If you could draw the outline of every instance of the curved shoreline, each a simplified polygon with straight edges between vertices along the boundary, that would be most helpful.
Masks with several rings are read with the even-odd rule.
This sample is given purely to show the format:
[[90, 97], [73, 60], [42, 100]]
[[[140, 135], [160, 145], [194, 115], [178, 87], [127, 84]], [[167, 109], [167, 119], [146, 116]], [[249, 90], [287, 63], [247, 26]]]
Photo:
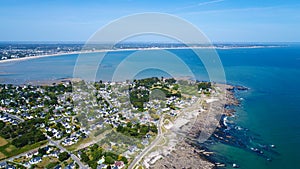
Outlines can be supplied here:
[[179, 48], [140, 48], [122, 49], [104, 49], [100, 50], [84, 51], [69, 52], [63, 53], [50, 54], [44, 55], [30, 56], [19, 58], [12, 59], [0, 60], [0, 63], [13, 62], [29, 60], [33, 59], [37, 59], [47, 57], [53, 57], [60, 56], [71, 55], [88, 54], [96, 53], [107, 52], [117, 52], [130, 51], [147, 50], [158, 50], [175, 49], [192, 49], [189, 47], [181, 47]]
[[187, 47], [165, 47], [159, 48], [161, 47], [142, 48], [138, 48], [118, 49], [107, 49], [95, 50], [89, 51], [91, 50], [84, 51], [66, 52], [62, 53], [48, 54], [44, 55], [30, 56], [19, 58], [10, 59], [0, 60], [0, 64], [3, 63], [12, 62], [23, 61], [28, 60], [41, 58], [48, 57], [63, 56], [65, 55], [82, 54], [98, 53], [103, 52], [114, 52], [129, 51], [148, 50], [162, 50], [181, 49], [218, 49], [222, 50], [237, 49], [251, 49], [264, 48], [268, 48], [285, 47], [283, 46], [260, 46], [254, 45], [256, 46], [239, 46], [241, 47], [227, 46], [222, 47], [214, 46], [209, 46], [199, 47], [195, 46]]
[[[175, 147], [172, 148], [170, 152], [164, 153], [166, 150], [170, 149], [168, 145], [161, 147], [159, 151], [161, 152], [162, 158], [154, 163], [150, 168], [190, 168], [199, 168], [199, 166], [203, 169], [210, 169], [226, 165], [219, 161], [215, 161], [209, 157], [213, 156], [214, 152], [210, 151], [206, 146], [198, 143], [206, 142], [202, 137], [208, 135], [207, 140], [210, 140], [210, 138], [215, 132], [215, 127], [220, 127], [220, 123], [219, 119], [222, 119], [222, 116], [227, 115], [231, 115], [226, 110], [225, 105], [231, 105], [236, 106], [240, 103], [238, 101], [234, 96], [232, 89], [236, 87], [235, 86], [224, 84], [215, 84], [218, 91], [213, 100], [209, 97], [200, 98], [200, 102], [194, 106], [198, 108], [196, 112], [184, 111], [183, 112], [182, 116], [193, 116], [190, 121], [180, 127], [176, 127], [172, 129], [173, 134], [179, 133], [181, 134], [173, 138], [178, 141]], [[172, 140], [171, 133], [169, 138], [166, 134], [167, 139]], [[182, 120], [187, 120], [187, 118], [183, 118]]]

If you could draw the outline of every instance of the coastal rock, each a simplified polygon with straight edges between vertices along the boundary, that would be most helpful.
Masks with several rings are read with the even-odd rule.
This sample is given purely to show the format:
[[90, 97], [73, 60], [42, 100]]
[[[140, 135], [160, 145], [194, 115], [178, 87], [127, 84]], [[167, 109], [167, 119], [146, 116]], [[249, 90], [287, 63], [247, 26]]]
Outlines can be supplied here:
[[231, 86], [226, 89], [229, 91], [244, 91], [249, 90], [249, 88], [242, 86]]
[[[232, 86], [224, 84], [215, 84], [218, 89], [222, 91], [217, 97], [217, 101], [210, 102], [206, 104], [207, 108], [210, 111], [205, 111], [199, 114], [198, 115], [193, 122], [187, 123], [183, 126], [176, 132], [185, 135], [185, 139], [176, 145], [175, 149], [168, 154], [163, 156], [163, 158], [157, 161], [150, 168], [156, 169], [157, 168], [188, 168], [211, 169], [217, 167], [225, 166], [225, 164], [219, 163], [212, 161], [210, 157], [213, 156], [213, 152], [207, 150], [207, 148], [199, 146], [199, 141], [204, 143], [203, 137], [205, 139], [209, 139], [209, 136], [214, 134], [216, 129], [220, 132], [222, 131], [217, 129], [220, 128], [220, 119], [222, 119], [227, 115], [233, 115], [234, 111], [231, 107], [233, 105], [237, 105], [239, 104], [238, 100], [234, 97]], [[229, 141], [231, 138], [226, 135], [215, 133], [221, 137], [217, 138], [224, 141]]]
[[[197, 148], [196, 148], [185, 142], [182, 142], [176, 146], [176, 149], [171, 152], [171, 154], [157, 161], [154, 165], [149, 168], [154, 169], [158, 169], [156, 168], [165, 169], [170, 169], [170, 168], [174, 169], [189, 168], [208, 169], [212, 169], [215, 165], [215, 164], [209, 162], [201, 157], [198, 152]], [[211, 152], [202, 152], [207, 154], [211, 154]]]
[[234, 163], [232, 166], [234, 168], [239, 168], [239, 166], [238, 165]]

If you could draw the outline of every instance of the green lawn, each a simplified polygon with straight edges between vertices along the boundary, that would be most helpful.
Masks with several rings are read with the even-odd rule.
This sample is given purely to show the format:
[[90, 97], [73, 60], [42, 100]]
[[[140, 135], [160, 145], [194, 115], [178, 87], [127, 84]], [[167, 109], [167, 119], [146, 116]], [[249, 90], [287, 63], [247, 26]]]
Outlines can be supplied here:
[[[31, 145], [27, 145], [21, 148], [18, 148], [13, 145], [8, 141], [8, 143], [6, 145], [2, 146], [0, 146], [0, 154], [1, 152], [0, 156], [0, 158], [2, 153], [2, 159], [5, 158], [8, 158], [28, 151], [42, 146], [46, 144], [47, 142], [47, 140], [44, 141], [42, 141]], [[4, 158], [3, 156], [3, 154], [5, 156]]]
[[0, 147], [5, 145], [9, 142], [7, 140], [1, 137], [0, 138]]
[[181, 85], [180, 88], [181, 92], [184, 94], [197, 96], [198, 94], [198, 89], [196, 85]]

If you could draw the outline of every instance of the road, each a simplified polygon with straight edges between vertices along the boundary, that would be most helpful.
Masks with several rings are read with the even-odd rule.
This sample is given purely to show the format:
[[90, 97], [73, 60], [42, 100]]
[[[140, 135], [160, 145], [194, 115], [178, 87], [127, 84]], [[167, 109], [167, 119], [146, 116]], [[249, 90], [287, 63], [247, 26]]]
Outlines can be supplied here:
[[78, 157], [73, 154], [66, 149], [60, 145], [60, 141], [55, 141], [51, 139], [51, 138], [47, 136], [49, 143], [50, 143], [54, 145], [60, 149], [61, 150], [65, 152], [68, 152], [71, 156], [72, 159], [79, 165], [80, 169], [88, 169], [88, 167], [83, 164]]
[[[148, 152], [158, 144], [163, 135], [162, 134], [161, 125], [162, 127], [163, 119], [164, 117], [162, 116], [159, 122], [158, 127], [158, 134], [155, 140], [146, 148], [137, 156], [136, 157], [131, 163], [128, 168], [129, 169], [133, 169]], [[201, 99], [198, 99], [194, 104], [189, 107], [185, 108], [184, 111], [182, 109], [181, 113], [178, 114], [177, 118], [183, 114], [182, 112], [189, 112], [193, 110], [195, 110], [199, 108], [199, 104], [201, 103]], [[181, 133], [176, 133], [179, 134]]]
[[20, 117], [16, 115], [15, 115], [5, 112], [4, 114], [13, 119], [17, 120], [21, 122], [25, 122], [23, 121], [25, 120]]
[[133, 169], [137, 163], [139, 163], [142, 158], [154, 147], [157, 145], [161, 138], [162, 134], [161, 126], [163, 121], [163, 115], [159, 122], [158, 127], [158, 134], [154, 141], [152, 141], [152, 143], [146, 148], [137, 156], [136, 157], [131, 163], [128, 168], [129, 169]]
[[33, 152], [39, 149], [40, 148], [45, 147], [50, 144], [49, 143], [59, 148], [61, 150], [65, 152], [68, 152], [71, 156], [72, 159], [79, 165], [80, 169], [88, 169], [88, 167], [83, 164], [78, 157], [73, 154], [66, 149], [60, 145], [60, 141], [56, 141], [52, 140], [48, 135], [47, 138], [49, 142], [48, 144], [36, 148], [26, 152], [24, 152], [15, 156], [11, 157], [7, 159], [1, 160], [0, 163], [4, 162], [5, 161], [13, 161], [13, 160], [22, 156], [27, 156], [25, 155], [31, 152]]
[[111, 100], [107, 99], [106, 95], [105, 97], [102, 93], [100, 93], [103, 98], [104, 98], [111, 108], [114, 107], [110, 101]]
[[44, 145], [40, 147], [38, 147], [34, 149], [32, 149], [30, 150], [17, 155], [6, 159], [1, 160], [0, 163], [7, 161], [13, 161], [13, 160], [18, 158], [22, 156], [26, 156], [26, 154], [31, 153], [38, 150], [40, 148], [46, 147], [48, 144]]
[[[110, 100], [102, 93], [101, 92], [97, 92], [101, 95], [101, 97], [105, 99], [105, 100], [109, 105], [110, 107], [114, 107]], [[98, 90], [93, 86], [88, 86], [95, 90]]]

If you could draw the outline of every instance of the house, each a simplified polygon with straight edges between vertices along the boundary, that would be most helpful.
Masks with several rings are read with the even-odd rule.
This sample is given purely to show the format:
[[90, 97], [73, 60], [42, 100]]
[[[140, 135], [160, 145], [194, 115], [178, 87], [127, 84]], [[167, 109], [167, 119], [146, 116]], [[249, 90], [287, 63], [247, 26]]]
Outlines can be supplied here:
[[131, 148], [130, 146], [128, 150], [131, 152], [133, 152], [137, 150], [137, 147], [135, 146], [131, 146]]
[[53, 168], [55, 169], [61, 169], [62, 168], [61, 165], [57, 165], [57, 166]]
[[105, 160], [103, 155], [102, 158], [98, 160], [97, 164], [101, 165], [102, 164], [103, 164]]
[[97, 166], [97, 169], [103, 169], [107, 168], [107, 165], [103, 164], [101, 164]]
[[67, 165], [64, 169], [74, 169], [76, 167], [74, 163], [71, 163]]
[[6, 161], [1, 163], [0, 164], [0, 168], [5, 168], [7, 166], [7, 162]]
[[16, 167], [12, 165], [7, 165], [5, 169], [16, 169]]
[[148, 145], [149, 143], [149, 141], [147, 139], [143, 139], [142, 142], [143, 145]]
[[40, 153], [36, 150], [32, 152], [34, 156], [35, 155], [38, 155]]
[[30, 168], [31, 166], [29, 162], [25, 162], [23, 165], [27, 168]]
[[60, 139], [62, 136], [63, 135], [59, 132], [56, 132], [54, 135], [56, 139]]
[[32, 158], [29, 162], [31, 164], [36, 164], [42, 161], [42, 158], [40, 157], [34, 157], [36, 158]]
[[48, 154], [54, 149], [52, 147], [48, 146], [46, 148], [45, 146], [46, 153]]
[[32, 158], [33, 154], [33, 153], [30, 152], [26, 154], [26, 158]]
[[114, 167], [117, 167], [117, 169], [125, 167], [124, 166], [124, 162], [122, 161], [115, 161]]
[[54, 151], [50, 153], [49, 156], [55, 157], [58, 158], [59, 152], [60, 151]]

